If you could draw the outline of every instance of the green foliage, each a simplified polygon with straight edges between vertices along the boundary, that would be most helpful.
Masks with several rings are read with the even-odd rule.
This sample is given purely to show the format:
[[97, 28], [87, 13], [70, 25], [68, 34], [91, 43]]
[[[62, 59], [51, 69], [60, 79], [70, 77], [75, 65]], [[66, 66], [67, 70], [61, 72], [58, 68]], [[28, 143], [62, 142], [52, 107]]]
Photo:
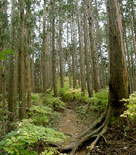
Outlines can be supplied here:
[[109, 93], [108, 89], [103, 89], [98, 92], [93, 94], [93, 97], [91, 99], [91, 103], [92, 103], [91, 107], [93, 110], [100, 111], [104, 111], [106, 108], [106, 106], [108, 102], [108, 91]]
[[128, 110], [124, 111], [124, 113], [120, 116], [126, 118], [127, 118], [129, 122], [130, 121], [131, 121], [131, 125], [135, 125], [136, 121], [136, 92], [134, 92], [134, 93], [130, 95], [129, 99], [123, 99], [122, 101], [127, 103], [125, 105], [127, 109]]
[[37, 93], [32, 93], [31, 96], [32, 103], [37, 105], [42, 104], [42, 101], [41, 94]]
[[[58, 118], [62, 115], [59, 112], [55, 111], [54, 110], [59, 110], [63, 108], [64, 103], [58, 98], [57, 99], [52, 96], [53, 95], [42, 96], [41, 94], [35, 93], [36, 94], [31, 94], [32, 98], [33, 105], [32, 106], [29, 110], [29, 115], [31, 119], [32, 117], [33, 122], [37, 125], [41, 125], [45, 126], [50, 125], [52, 126], [53, 125], [55, 120], [60, 119]], [[56, 107], [55, 108], [55, 109], [54, 108], [54, 103]]]
[[57, 155], [55, 154], [64, 155], [68, 155], [64, 153], [64, 154], [59, 152], [59, 151], [54, 148], [50, 147], [45, 148], [45, 151], [40, 154], [41, 155]]
[[82, 93], [80, 88], [78, 89], [67, 89], [63, 88], [65, 89], [61, 89], [61, 96], [62, 96], [64, 100], [69, 101], [73, 101], [74, 100], [78, 102], [81, 102], [90, 103], [91, 99], [89, 98], [87, 92], [84, 96]]
[[1, 51], [0, 54], [0, 60], [6, 60], [7, 56], [15, 53], [13, 51], [12, 49], [6, 49], [8, 50]]
[[4, 138], [0, 143], [0, 149], [2, 149], [6, 151], [6, 152], [10, 154], [25, 155], [38, 155], [38, 153], [34, 151], [34, 145], [39, 142], [41, 141], [46, 144], [49, 143], [54, 143], [62, 141], [65, 137], [63, 133], [55, 131], [55, 130], [51, 128], [47, 128], [40, 126], [38, 126], [34, 125], [32, 120], [30, 119], [26, 119], [18, 123], [17, 125], [17, 129], [16, 131], [12, 131], [5, 136]]
[[72, 101], [74, 99], [74, 95], [72, 90], [74, 89], [70, 89], [65, 91], [64, 89], [61, 95], [62, 97], [63, 95], [63, 99], [67, 101]]
[[88, 105], [83, 105], [81, 106], [77, 106], [75, 109], [77, 113], [84, 116], [84, 114], [86, 114], [88, 110]]
[[63, 101], [62, 102], [60, 97], [53, 97], [53, 96], [49, 94], [50, 95], [46, 95], [43, 99], [43, 103], [44, 103], [48, 106], [52, 108], [54, 108], [54, 110], [59, 110], [64, 109], [65, 105], [65, 104]]
[[32, 120], [33, 120], [35, 124], [40, 125], [44, 125], [44, 126], [49, 123], [50, 117], [52, 113], [52, 109], [46, 106], [41, 105], [35, 106], [37, 105], [33, 105], [30, 109], [30, 113], [29, 113]]

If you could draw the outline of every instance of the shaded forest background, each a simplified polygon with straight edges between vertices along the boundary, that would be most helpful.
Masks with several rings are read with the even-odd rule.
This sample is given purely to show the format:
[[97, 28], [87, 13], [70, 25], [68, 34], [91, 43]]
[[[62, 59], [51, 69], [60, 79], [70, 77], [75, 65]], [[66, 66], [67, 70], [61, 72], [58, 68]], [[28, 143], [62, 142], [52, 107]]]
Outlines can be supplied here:
[[[64, 108], [60, 97], [67, 101], [70, 97], [73, 100], [78, 98], [80, 102], [90, 103], [96, 94], [104, 91], [108, 97], [108, 89], [110, 76], [115, 74], [110, 72], [110, 67], [116, 67], [122, 65], [121, 63], [117, 64], [118, 60], [122, 55], [118, 54], [116, 56], [110, 52], [112, 49], [110, 37], [112, 34], [109, 29], [115, 16], [110, 11], [110, 3], [108, 6], [105, 0], [85, 0], [81, 1], [75, 0], [51, 0], [53, 1], [45, 0], [41, 1], [31, 0], [23, 0], [19, 1], [13, 0], [8, 1], [2, 0], [0, 2], [0, 92], [1, 96], [0, 109], [0, 130], [2, 137], [11, 130], [16, 128], [13, 123], [30, 117], [31, 113], [38, 109], [38, 107], [33, 107], [35, 95], [44, 96], [45, 98], [44, 102], [48, 103], [47, 99], [51, 99], [49, 103], [51, 103], [54, 110]], [[118, 3], [120, 11], [119, 17], [121, 17], [122, 30], [123, 34], [123, 44], [125, 51], [125, 58], [128, 75], [128, 81], [127, 90], [130, 94], [136, 91], [136, 2], [133, 0], [119, 0]], [[57, 99], [57, 101], [52, 102], [53, 99]], [[110, 57], [114, 57], [114, 59], [110, 60]], [[46, 111], [47, 107], [42, 109]], [[107, 19], [111, 16], [110, 20]], [[128, 97], [122, 96], [120, 96], [126, 98]], [[41, 102], [40, 98], [38, 102]], [[73, 96], [78, 92], [77, 95]]]

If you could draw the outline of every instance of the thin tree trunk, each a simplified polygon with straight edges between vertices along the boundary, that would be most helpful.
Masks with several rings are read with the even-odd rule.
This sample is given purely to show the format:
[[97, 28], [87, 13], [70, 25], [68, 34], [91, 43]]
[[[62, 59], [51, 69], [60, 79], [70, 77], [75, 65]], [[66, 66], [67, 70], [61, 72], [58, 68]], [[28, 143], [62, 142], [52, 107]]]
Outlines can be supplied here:
[[25, 105], [25, 90], [24, 75], [24, 0], [22, 0], [18, 3], [20, 3], [20, 38], [19, 53], [19, 118], [22, 119], [25, 117], [26, 106]]
[[131, 64], [130, 60], [130, 56], [128, 46], [127, 36], [126, 31], [126, 26], [124, 26], [124, 36], [126, 48], [127, 53], [128, 67], [128, 71], [129, 69], [128, 73], [129, 71], [130, 81], [129, 79], [130, 83], [130, 93], [132, 93], [134, 89], [133, 84], [133, 76]]
[[43, 45], [42, 60], [42, 72], [43, 86], [43, 93], [46, 94], [47, 92], [47, 84], [46, 86], [47, 82], [47, 73], [46, 69], [47, 65], [46, 67], [47, 63], [46, 62], [47, 48], [47, 34], [45, 33], [46, 25], [46, 0], [44, 0], [44, 4], [43, 17]]
[[74, 31], [74, 23], [73, 18], [72, 16], [71, 30], [71, 35], [72, 49], [72, 68], [73, 82], [73, 88], [75, 89], [77, 85], [76, 76], [76, 58], [77, 50], [76, 39]]
[[56, 97], [58, 93], [57, 92], [57, 84], [56, 69], [56, 58], [55, 43], [55, 2], [56, 1], [52, 0], [52, 74], [53, 82], [54, 96]]
[[[89, 41], [88, 34], [88, 28], [87, 24], [86, 11], [84, 14], [84, 37], [85, 51], [85, 61], [86, 67], [87, 81], [87, 85], [89, 97], [92, 97], [92, 93], [91, 82], [91, 76], [89, 64], [89, 55], [88, 50], [89, 52], [88, 45], [88, 39]], [[84, 8], [86, 9], [85, 5]]]
[[[13, 122], [14, 118], [14, 102], [15, 94], [14, 89], [15, 85], [14, 80], [15, 76], [14, 78], [14, 57], [12, 54], [10, 57], [10, 63], [9, 76], [9, 80], [8, 95], [8, 111], [10, 112], [9, 119], [10, 122]], [[11, 45], [11, 49], [14, 50], [14, 46], [15, 36], [14, 37], [15, 33], [14, 34], [15, 27], [14, 23], [15, 9], [14, 11], [15, 7], [14, 9], [15, 5], [15, 0], [12, 0], [11, 3], [11, 28], [10, 32], [11, 30], [10, 35]]]
[[30, 7], [31, 7], [31, 3], [29, 0], [27, 3], [27, 14], [26, 12], [27, 20], [26, 35], [26, 47], [27, 53], [26, 62], [27, 66], [26, 64], [27, 69], [26, 67], [27, 74], [27, 78], [26, 76], [27, 82], [26, 80], [27, 86], [26, 85], [27, 90], [27, 102], [28, 110], [31, 106], [31, 71], [30, 66], [31, 68], [30, 63], [30, 16], [31, 12]]
[[89, 23], [89, 27], [90, 43], [91, 51], [92, 65], [92, 69], [93, 71], [92, 76], [93, 84], [93, 88], [95, 91], [96, 93], [100, 88], [100, 84], [99, 73], [99, 69], [97, 55], [95, 42], [94, 33], [94, 25], [93, 20], [92, 7], [89, 2], [88, 0], [88, 5], [87, 9], [88, 8]]
[[81, 83], [81, 91], [84, 95], [85, 93], [85, 66], [84, 62], [85, 58], [84, 60], [85, 57], [84, 56], [83, 41], [82, 36], [83, 36], [81, 28], [81, 25], [79, 13], [78, 11], [78, 18], [77, 16], [78, 20], [78, 26], [79, 40], [79, 44], [80, 58], [80, 69]]
[[64, 88], [64, 67], [63, 64], [64, 66], [63, 61], [63, 57], [62, 42], [62, 25], [63, 27], [62, 16], [61, 9], [60, 9], [59, 24], [59, 54], [60, 68], [60, 84], [61, 88]]
[[32, 81], [32, 92], [35, 92], [35, 73], [33, 72], [35, 72], [34, 59], [34, 39], [33, 37], [32, 50], [32, 71], [31, 75], [32, 79], [31, 77]]

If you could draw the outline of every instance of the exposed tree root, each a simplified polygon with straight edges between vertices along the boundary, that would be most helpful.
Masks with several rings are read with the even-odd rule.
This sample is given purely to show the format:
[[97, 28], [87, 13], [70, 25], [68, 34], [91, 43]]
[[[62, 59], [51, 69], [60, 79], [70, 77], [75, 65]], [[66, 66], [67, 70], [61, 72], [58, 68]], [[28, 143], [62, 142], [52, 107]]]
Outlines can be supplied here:
[[71, 143], [71, 144], [64, 147], [59, 150], [64, 151], [71, 151], [70, 154], [71, 155], [75, 155], [75, 154], [79, 147], [83, 145], [86, 141], [91, 141], [91, 143], [89, 147], [88, 148], [90, 152], [95, 146], [101, 137], [103, 137], [103, 136], [107, 130], [108, 123], [109, 117], [109, 115], [105, 113], [101, 116], [101, 117], [96, 120], [89, 128], [78, 136], [76, 137], [75, 141]]

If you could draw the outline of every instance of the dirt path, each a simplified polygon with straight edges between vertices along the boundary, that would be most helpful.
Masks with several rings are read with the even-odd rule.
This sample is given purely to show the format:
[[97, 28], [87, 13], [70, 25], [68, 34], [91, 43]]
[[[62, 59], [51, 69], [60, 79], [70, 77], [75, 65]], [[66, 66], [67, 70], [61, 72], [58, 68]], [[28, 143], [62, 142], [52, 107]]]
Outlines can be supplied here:
[[[66, 134], [70, 135], [63, 144], [60, 144], [63, 146], [71, 143], [78, 134], [85, 129], [85, 127], [83, 123], [79, 120], [77, 114], [74, 110], [70, 109], [66, 109], [64, 112], [62, 119], [58, 122], [58, 129]], [[76, 153], [76, 155], [85, 155], [85, 152], [83, 151], [79, 151], [81, 152]]]
[[[130, 133], [130, 136], [127, 132], [127, 137], [121, 128], [117, 129], [112, 131], [112, 127], [111, 129], [110, 127], [105, 136], [106, 142], [104, 141], [100, 141], [99, 146], [98, 144], [90, 154], [93, 155], [132, 155], [136, 155], [136, 143], [135, 145], [136, 139], [136, 132], [134, 135]], [[63, 132], [67, 135], [70, 135], [66, 140], [64, 143], [60, 144], [62, 147], [71, 143], [75, 138], [80, 133], [87, 128], [87, 124], [86, 126], [79, 118], [78, 115], [74, 110], [70, 109], [66, 109], [63, 113], [63, 115], [61, 119], [57, 124], [58, 129]], [[86, 155], [85, 148], [85, 150], [82, 150], [76, 153], [75, 155]], [[92, 122], [95, 117], [92, 114], [92, 117], [90, 119]]]

